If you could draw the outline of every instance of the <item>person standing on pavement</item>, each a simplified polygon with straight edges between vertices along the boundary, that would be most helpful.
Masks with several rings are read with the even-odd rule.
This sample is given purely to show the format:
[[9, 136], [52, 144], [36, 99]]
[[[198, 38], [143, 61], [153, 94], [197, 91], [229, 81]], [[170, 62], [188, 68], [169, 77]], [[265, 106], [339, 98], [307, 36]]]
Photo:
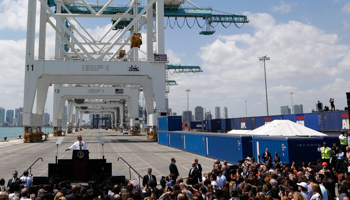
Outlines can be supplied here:
[[263, 152], [262, 157], [264, 161], [265, 164], [266, 162], [267, 161], [271, 161], [272, 159], [272, 157], [269, 151], [268, 152], [268, 148], [266, 148], [264, 154]]
[[331, 151], [332, 151], [330, 147], [328, 147], [326, 142], [324, 142], [323, 144], [323, 148], [320, 144], [318, 148], [317, 147], [317, 152], [318, 150], [321, 154], [321, 158], [323, 162], [325, 162], [329, 163], [329, 160], [331, 156]]
[[175, 165], [176, 161], [175, 158], [171, 158], [171, 164], [169, 166], [170, 174], [174, 174], [175, 176], [175, 181], [179, 175], [179, 174], [176, 164]]
[[148, 168], [147, 175], [146, 174], [143, 178], [143, 183], [142, 183], [145, 188], [146, 184], [148, 184], [149, 180], [154, 180], [155, 184], [156, 182], [157, 184], [156, 177], [155, 175], [152, 175], [152, 168]]
[[195, 161], [194, 163], [193, 161], [191, 169], [189, 170], [188, 179], [188, 185], [194, 185], [199, 183], [199, 178], [200, 174]]
[[340, 135], [339, 136], [341, 150], [344, 152], [346, 151], [346, 146], [348, 146], [348, 139], [344, 132], [345, 131], [341, 131]]
[[202, 182], [202, 168], [201, 164], [198, 163], [198, 159], [195, 159], [196, 166], [199, 172], [199, 176], [198, 179], [199, 177], [199, 182]]

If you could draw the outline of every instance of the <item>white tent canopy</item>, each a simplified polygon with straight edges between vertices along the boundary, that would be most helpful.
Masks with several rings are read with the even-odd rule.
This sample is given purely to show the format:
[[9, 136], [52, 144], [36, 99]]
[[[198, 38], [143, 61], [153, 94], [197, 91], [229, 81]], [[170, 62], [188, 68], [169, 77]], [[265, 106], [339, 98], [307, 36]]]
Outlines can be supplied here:
[[252, 130], [240, 130], [234, 129], [226, 133], [229, 134], [246, 134]]
[[[327, 135], [314, 130], [309, 128], [293, 122], [289, 120], [274, 120], [272, 122], [248, 132], [243, 135], [250, 135], [269, 136], [327, 136]], [[238, 134], [242, 135], [242, 133], [235, 133]]]

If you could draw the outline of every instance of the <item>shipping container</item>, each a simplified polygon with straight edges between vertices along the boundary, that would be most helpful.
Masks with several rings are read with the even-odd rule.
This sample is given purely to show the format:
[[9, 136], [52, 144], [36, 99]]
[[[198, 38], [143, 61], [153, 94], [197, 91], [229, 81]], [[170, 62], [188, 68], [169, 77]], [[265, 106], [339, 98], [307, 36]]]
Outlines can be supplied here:
[[169, 146], [172, 147], [179, 149], [184, 150], [184, 133], [180, 132], [169, 132]]
[[234, 125], [233, 127], [233, 118], [229, 118], [231, 119], [226, 119], [226, 132], [228, 132], [233, 129]]
[[205, 136], [205, 134], [187, 132], [185, 133], [184, 134], [184, 149], [187, 151], [198, 154], [206, 156]]
[[241, 136], [210, 134], [206, 134], [206, 151], [207, 149], [206, 155], [210, 157], [222, 160], [227, 160], [228, 162], [237, 163], [245, 158], [249, 156], [250, 158], [252, 155], [252, 146], [251, 140], [252, 142], [252, 137], [250, 136]]
[[259, 127], [264, 125], [268, 123], [273, 121], [274, 120], [281, 120], [282, 118], [282, 116], [281, 115], [277, 115], [275, 116], [265, 116], [255, 117], [255, 124], [256, 128], [260, 128]]
[[169, 134], [168, 132], [158, 131], [158, 144], [164, 145], [167, 146], [169, 145]]
[[221, 126], [221, 132], [223, 133], [227, 132], [226, 125], [226, 119], [222, 119], [220, 120]]
[[260, 155], [262, 155], [266, 148], [268, 148], [270, 153], [273, 158], [276, 151], [281, 159], [282, 163], [290, 163], [290, 165], [293, 161], [296, 163], [300, 163], [304, 162], [306, 163], [311, 162], [315, 162], [321, 158], [320, 152], [317, 151], [318, 146], [323, 144], [323, 142], [327, 142], [328, 146], [332, 147], [332, 144], [336, 142], [339, 147], [339, 139], [336, 137], [276, 137], [256, 136], [252, 138], [253, 155], [256, 159]]
[[221, 129], [221, 120], [219, 119], [214, 119], [210, 120], [206, 120], [207, 130], [209, 132], [219, 132]]
[[195, 130], [193, 129], [200, 130], [205, 130], [204, 126], [202, 125], [205, 124], [201, 121], [194, 121], [196, 122], [191, 122], [191, 129], [192, 129]]
[[234, 129], [241, 130], [251, 130], [255, 129], [255, 121], [254, 117], [247, 117], [245, 118], [235, 118], [234, 121]]
[[322, 131], [322, 117], [320, 113], [318, 111], [317, 113], [313, 113], [297, 114], [287, 115], [283, 115], [283, 119], [287, 119], [294, 122], [299, 124], [317, 131]]
[[180, 116], [168, 116], [164, 117], [159, 117], [158, 120], [158, 130], [165, 131], [182, 131], [182, 117]]
[[340, 112], [324, 112], [322, 113], [323, 123], [323, 131], [331, 131], [336, 132], [349, 129], [349, 115], [347, 111], [344, 111]]

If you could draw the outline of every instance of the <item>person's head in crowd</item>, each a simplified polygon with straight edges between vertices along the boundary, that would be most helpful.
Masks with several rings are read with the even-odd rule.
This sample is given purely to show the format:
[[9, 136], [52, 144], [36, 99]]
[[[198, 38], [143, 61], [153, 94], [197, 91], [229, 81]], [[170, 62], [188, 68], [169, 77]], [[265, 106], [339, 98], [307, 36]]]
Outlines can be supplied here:
[[313, 183], [312, 186], [313, 195], [314, 194], [318, 193], [322, 198], [322, 193], [320, 188], [318, 184], [317, 183]]
[[308, 200], [299, 192], [294, 192], [293, 195], [293, 199], [296, 200]]
[[324, 175], [320, 173], [318, 175], [317, 173], [316, 180], [318, 183], [322, 183], [322, 182], [324, 179]]
[[267, 192], [272, 190], [272, 185], [269, 183], [265, 183], [263, 186], [264, 191]]
[[59, 198], [64, 196], [63, 193], [59, 192], [55, 195], [54, 200], [58, 200]]
[[174, 182], [175, 180], [175, 174], [170, 174], [169, 177], [169, 181], [173, 180]]
[[216, 181], [217, 177], [216, 174], [210, 174], [210, 175], [209, 179], [210, 177], [210, 181]]
[[256, 198], [260, 200], [265, 200], [266, 196], [263, 192], [259, 192], [256, 194]]
[[342, 185], [340, 185], [339, 190], [339, 194], [345, 194], [343, 193], [347, 194], [348, 193], [347, 188], [346, 186]]
[[302, 183], [297, 183], [298, 187], [298, 191], [302, 192], [303, 191], [307, 191], [308, 190], [308, 186], [306, 182], [300, 182]]
[[160, 180], [160, 184], [162, 188], [165, 188], [166, 184], [166, 182], [165, 178], [163, 178]]
[[270, 179], [270, 184], [273, 186], [277, 186], [278, 184], [277, 180], [275, 179]]
[[269, 195], [265, 197], [265, 200], [274, 200], [272, 196]]
[[208, 179], [207, 178], [204, 182], [204, 185], [207, 186], [211, 184], [211, 181]]
[[328, 171], [327, 170], [324, 174], [325, 178], [324, 176], [324, 179], [327, 180], [331, 178], [331, 173]]
[[175, 158], [171, 158], [171, 162], [174, 163], [176, 163], [176, 159]]
[[22, 197], [27, 197], [28, 199], [29, 195], [29, 192], [27, 188], [23, 188], [21, 191], [21, 197], [24, 198]]
[[113, 198], [113, 200], [121, 200], [121, 196], [119, 194], [115, 194]]
[[7, 192], [5, 191], [0, 191], [0, 200], [8, 200], [9, 198], [9, 196]]
[[158, 198], [158, 197], [157, 193], [153, 191], [153, 193], [152, 191], [150, 196], [151, 200], [157, 200]]
[[135, 200], [140, 200], [141, 198], [141, 194], [139, 190], [134, 189], [133, 191], [132, 189], [131, 195], [132, 193], [132, 198]]

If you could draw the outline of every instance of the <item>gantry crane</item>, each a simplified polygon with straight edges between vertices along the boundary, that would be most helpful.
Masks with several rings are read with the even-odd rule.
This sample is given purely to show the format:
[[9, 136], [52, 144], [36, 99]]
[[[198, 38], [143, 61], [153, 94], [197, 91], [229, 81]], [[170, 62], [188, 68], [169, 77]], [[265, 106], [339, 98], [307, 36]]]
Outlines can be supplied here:
[[[190, 24], [188, 19], [193, 18], [193, 23], [200, 25], [199, 18], [204, 20], [202, 34], [207, 35], [213, 34], [215, 25], [219, 23], [225, 26], [232, 24], [243, 24], [248, 22], [247, 17], [242, 15], [224, 14], [213, 14], [212, 9], [200, 8], [188, 0], [145, 0], [145, 5], [140, 5], [139, 0], [128, 0], [124, 6], [112, 6], [113, 0], [106, 0], [104, 4], [100, 4], [98, 0], [91, 3], [86, 0], [28, 0], [28, 14], [26, 48], [24, 96], [23, 115], [23, 124], [25, 128], [25, 136], [42, 134], [41, 130], [43, 114], [49, 86], [60, 84], [120, 84], [139, 85], [143, 90], [147, 109], [152, 122], [149, 126], [155, 128], [157, 124], [156, 117], [166, 115], [165, 101], [166, 85], [166, 74], [168, 59], [165, 53], [164, 24], [174, 27], [170, 22], [169, 18], [174, 18], [177, 25], [181, 28], [178, 18], [183, 18], [183, 24]], [[111, 26], [101, 37], [97, 37], [89, 28], [85, 27], [80, 19], [107, 19], [112, 20]], [[55, 48], [50, 48], [47, 38], [50, 33], [46, 30], [50, 25], [55, 32]], [[141, 51], [142, 39], [141, 31], [142, 27], [146, 27], [146, 51]], [[61, 128], [62, 119], [53, 120], [53, 127]], [[189, 3], [193, 8], [182, 8], [183, 3]], [[39, 21], [39, 32], [36, 34], [36, 25]], [[54, 55], [54, 57], [46, 57], [47, 53]], [[40, 11], [36, 12], [38, 2]], [[35, 112], [33, 112], [35, 100], [36, 100]], [[147, 55], [142, 58], [141, 53]], [[54, 89], [55, 93], [60, 91]], [[168, 17], [167, 23], [164, 21]]]

